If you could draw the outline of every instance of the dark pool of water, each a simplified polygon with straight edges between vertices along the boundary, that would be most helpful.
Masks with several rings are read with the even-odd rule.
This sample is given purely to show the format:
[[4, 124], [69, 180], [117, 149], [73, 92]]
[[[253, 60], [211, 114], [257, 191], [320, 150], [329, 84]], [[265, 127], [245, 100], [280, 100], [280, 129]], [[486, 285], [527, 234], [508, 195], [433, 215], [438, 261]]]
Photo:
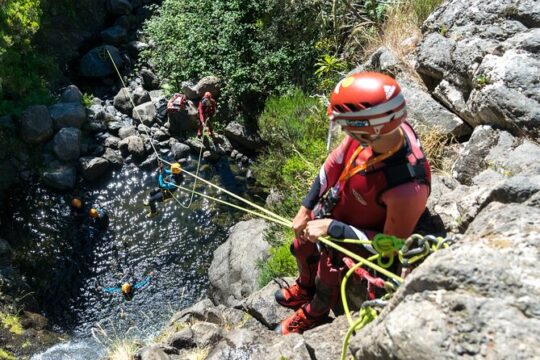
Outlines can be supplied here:
[[[59, 194], [32, 184], [10, 198], [10, 206], [14, 211], [6, 233], [21, 255], [16, 260], [40, 300], [44, 312], [56, 329], [67, 332], [77, 339], [90, 338], [93, 329], [102, 329], [112, 336], [129, 332], [142, 336], [156, 333], [174, 312], [193, 303], [205, 295], [208, 281], [207, 272], [214, 251], [226, 238], [228, 228], [241, 218], [243, 214], [196, 196], [190, 208], [186, 209], [173, 200], [159, 205], [160, 215], [151, 219], [146, 218], [147, 209], [141, 204], [149, 191], [156, 186], [155, 173], [142, 171], [132, 165], [126, 165], [98, 184], [81, 190], [76, 194], [83, 194], [90, 204], [97, 204], [108, 210], [111, 220], [109, 229], [96, 238], [89, 240], [84, 227], [70, 216], [69, 202], [73, 194]], [[243, 196], [247, 190], [245, 180], [237, 174], [241, 173], [224, 160], [215, 165], [203, 164], [200, 176]], [[117, 287], [123, 279], [140, 280], [149, 275], [151, 279], [149, 285], [135, 294], [133, 300], [127, 301], [118, 293], [106, 293], [101, 287]], [[216, 191], [203, 184], [197, 186], [197, 190], [216, 196]], [[178, 194], [179, 201], [187, 205], [189, 194]], [[185, 185], [191, 188], [193, 179], [186, 176]], [[186, 168], [194, 172], [195, 162]], [[251, 199], [260, 203], [261, 199]]]

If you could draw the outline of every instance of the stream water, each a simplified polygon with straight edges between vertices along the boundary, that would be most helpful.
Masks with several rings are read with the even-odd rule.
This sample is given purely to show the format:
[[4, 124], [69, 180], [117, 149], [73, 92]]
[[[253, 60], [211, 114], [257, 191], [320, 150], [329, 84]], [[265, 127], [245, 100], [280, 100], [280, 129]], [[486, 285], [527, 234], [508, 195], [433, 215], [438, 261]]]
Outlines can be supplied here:
[[[157, 334], [174, 312], [195, 302], [205, 295], [208, 281], [207, 274], [214, 250], [226, 239], [228, 228], [243, 215], [237, 211], [195, 196], [191, 208], [185, 209], [173, 200], [158, 205], [160, 212], [154, 219], [146, 218], [147, 209], [141, 204], [149, 191], [156, 186], [155, 173], [144, 172], [132, 165], [126, 165], [102, 182], [80, 190], [88, 204], [96, 204], [108, 210], [111, 221], [109, 229], [94, 239], [88, 239], [84, 226], [70, 215], [69, 203], [73, 194], [60, 194], [49, 191], [38, 185], [30, 185], [23, 191], [13, 195], [10, 202], [15, 210], [7, 234], [17, 246], [19, 254], [26, 254], [17, 259], [23, 273], [28, 274], [27, 280], [35, 290], [45, 313], [54, 328], [72, 335], [72, 341], [54, 347], [33, 358], [40, 359], [94, 359], [101, 356], [108, 342], [124, 338], [143, 339]], [[247, 185], [237, 168], [223, 160], [214, 165], [202, 165], [201, 176], [235, 193], [245, 195]], [[102, 288], [119, 286], [124, 279], [136, 282], [150, 276], [149, 284], [137, 292], [131, 301], [127, 301], [118, 293], [107, 293]], [[197, 186], [197, 190], [216, 196], [216, 191], [203, 184]], [[177, 197], [181, 203], [188, 204], [189, 194], [179, 193]], [[185, 177], [184, 185], [191, 188], [194, 179]], [[195, 161], [185, 168], [194, 172]]]

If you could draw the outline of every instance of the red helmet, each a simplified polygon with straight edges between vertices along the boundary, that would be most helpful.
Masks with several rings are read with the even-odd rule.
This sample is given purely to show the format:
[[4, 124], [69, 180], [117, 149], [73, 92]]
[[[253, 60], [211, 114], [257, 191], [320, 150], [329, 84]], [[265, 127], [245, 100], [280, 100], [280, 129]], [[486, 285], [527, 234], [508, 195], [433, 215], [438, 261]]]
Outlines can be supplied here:
[[380, 73], [370, 72], [363, 72], [353, 74], [338, 83], [330, 98], [330, 104], [328, 108], [328, 113], [330, 120], [342, 126], [343, 130], [347, 132], [371, 135], [387, 134], [398, 128], [406, 118], [406, 104], [399, 85], [396, 80], [389, 76]]
[[207, 93], [206, 91], [203, 97], [206, 98], [212, 98], [212, 96], [211, 92], [207, 91]]

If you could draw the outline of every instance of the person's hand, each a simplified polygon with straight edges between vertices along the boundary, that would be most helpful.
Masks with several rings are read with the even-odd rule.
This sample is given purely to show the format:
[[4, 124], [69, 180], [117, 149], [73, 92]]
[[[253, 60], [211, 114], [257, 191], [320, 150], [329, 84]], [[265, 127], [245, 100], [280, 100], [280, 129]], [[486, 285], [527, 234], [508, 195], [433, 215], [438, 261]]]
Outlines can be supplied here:
[[317, 242], [319, 237], [323, 237], [327, 235], [329, 226], [333, 219], [319, 219], [317, 220], [313, 220], [308, 222], [306, 226], [304, 235], [307, 240], [314, 243]]
[[301, 241], [299, 242], [305, 242], [306, 240], [304, 233], [305, 228], [309, 220], [311, 220], [311, 210], [310, 210], [303, 206], [301, 206], [297, 214], [293, 220], [292, 228], [295, 233], [296, 237]]

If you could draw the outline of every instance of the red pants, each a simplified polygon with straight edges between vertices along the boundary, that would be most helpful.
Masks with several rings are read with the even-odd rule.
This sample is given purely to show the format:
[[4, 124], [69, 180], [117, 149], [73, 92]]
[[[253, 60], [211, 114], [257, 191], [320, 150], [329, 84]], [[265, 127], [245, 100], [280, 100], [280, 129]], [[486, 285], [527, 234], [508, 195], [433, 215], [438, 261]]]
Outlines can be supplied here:
[[[341, 261], [341, 255], [335, 251], [325, 251], [319, 252], [316, 244], [308, 241], [302, 244], [296, 238], [291, 245], [291, 251], [296, 258], [299, 270], [299, 276], [298, 280], [299, 284], [305, 287], [316, 287], [315, 296], [305, 309], [309, 315], [316, 317], [327, 315], [331, 309], [333, 309], [339, 299], [339, 291], [345, 266]], [[353, 251], [361, 256], [366, 256], [368, 251], [363, 248], [358, 246], [347, 244], [346, 248]]]

